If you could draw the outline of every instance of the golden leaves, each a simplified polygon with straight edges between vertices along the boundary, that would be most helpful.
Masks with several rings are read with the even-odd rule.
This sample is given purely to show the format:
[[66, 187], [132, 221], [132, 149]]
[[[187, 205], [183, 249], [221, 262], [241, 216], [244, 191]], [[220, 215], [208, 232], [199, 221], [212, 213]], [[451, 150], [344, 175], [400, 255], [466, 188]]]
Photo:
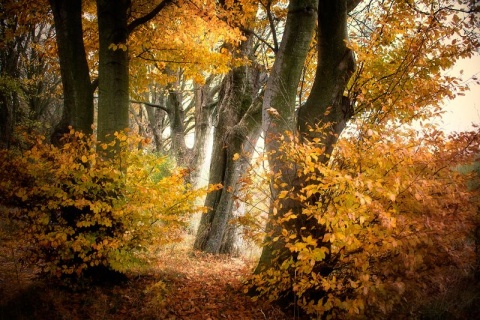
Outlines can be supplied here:
[[131, 69], [134, 73], [132, 84], [135, 92], [139, 93], [150, 85], [152, 81], [164, 85], [175, 82], [176, 78], [171, 76], [172, 72], [180, 69], [185, 80], [192, 80], [199, 84], [205, 83], [205, 78], [210, 74], [226, 74], [231, 68], [245, 63], [244, 58], [236, 55], [236, 48], [243, 37], [242, 33], [239, 29], [226, 22], [222, 15], [232, 13], [230, 10], [212, 1], [195, 1], [183, 2], [181, 6], [168, 6], [148, 24], [144, 25], [131, 35], [129, 41], [129, 50], [132, 56]]
[[[470, 35], [479, 34], [464, 20], [460, 21], [456, 11], [449, 12], [440, 10], [419, 15], [417, 9], [424, 6], [429, 7], [429, 1], [421, 1], [415, 4], [416, 8], [406, 7], [395, 1], [389, 1], [389, 5], [366, 9], [354, 14], [349, 45], [356, 54], [358, 67], [349, 84], [349, 92], [356, 92], [356, 109], [363, 111], [368, 111], [370, 120], [409, 122], [413, 119], [428, 119], [436, 113], [443, 99], [453, 97], [454, 93], [463, 91], [465, 87], [444, 72], [453, 66], [457, 60], [472, 54], [478, 46], [477, 40], [470, 36], [459, 36], [459, 27], [472, 31]], [[441, 0], [439, 6], [448, 5]], [[368, 21], [368, 25], [363, 25], [360, 21]]]
[[0, 172], [0, 204], [16, 208], [10, 216], [21, 225], [21, 240], [31, 244], [28, 248], [34, 261], [46, 261], [40, 266], [42, 271], [53, 275], [70, 274], [81, 274], [86, 267], [103, 264], [121, 271], [140, 267], [148, 262], [148, 255], [162, 245], [180, 239], [190, 214], [200, 209], [194, 204], [197, 197], [204, 194], [206, 190], [193, 190], [184, 183], [184, 174], [180, 169], [177, 173], [170, 169], [165, 158], [146, 153], [139, 148], [142, 138], [124, 133], [116, 133], [113, 142], [119, 147], [114, 158], [104, 158], [99, 143], [90, 137], [72, 129], [65, 135], [62, 147], [57, 148], [43, 143], [41, 139], [31, 139], [33, 145], [27, 150], [19, 152], [9, 151], [0, 152], [1, 163]]
[[108, 47], [108, 49], [113, 51], [120, 50], [121, 50], [126, 52], [128, 49], [126, 44], [122, 43], [114, 44], [116, 43], [111, 43]]
[[[378, 124], [373, 128], [368, 125], [355, 127], [358, 136], [347, 136], [340, 140], [333, 158], [329, 164], [318, 163], [322, 150], [312, 142], [302, 144], [298, 140], [283, 139], [279, 152], [285, 162], [296, 164], [295, 185], [287, 184], [280, 174], [271, 184], [278, 191], [272, 210], [275, 214], [274, 227], [280, 231], [273, 240], [284, 244], [291, 256], [277, 267], [280, 273], [263, 273], [255, 276], [264, 293], [274, 296], [286, 290], [293, 290], [302, 308], [310, 314], [323, 315], [327, 312], [337, 312], [337, 316], [348, 314], [363, 314], [366, 304], [388, 314], [407, 291], [422, 294], [421, 282], [433, 287], [441, 284], [443, 272], [450, 272], [437, 265], [435, 261], [447, 261], [459, 267], [473, 263], [473, 247], [466, 237], [473, 227], [472, 222], [476, 214], [476, 205], [466, 186], [468, 176], [462, 176], [453, 169], [456, 165], [473, 161], [480, 150], [480, 138], [478, 134], [462, 134], [448, 139], [432, 127], [426, 129], [422, 136], [411, 129]], [[319, 292], [325, 292], [320, 302], [310, 298]]]

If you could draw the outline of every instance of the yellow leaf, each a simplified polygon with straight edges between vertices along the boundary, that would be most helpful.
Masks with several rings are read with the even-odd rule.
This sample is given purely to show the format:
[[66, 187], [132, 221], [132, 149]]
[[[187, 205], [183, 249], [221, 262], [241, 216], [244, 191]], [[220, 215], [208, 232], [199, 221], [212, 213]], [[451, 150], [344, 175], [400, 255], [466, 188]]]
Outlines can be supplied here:
[[288, 195], [288, 191], [281, 191], [278, 197], [279, 199], [283, 199], [284, 198]]
[[354, 289], [358, 287], [358, 283], [350, 279], [349, 280], [350, 284], [353, 289], [354, 287]]
[[235, 161], [239, 159], [240, 157], [241, 156], [237, 153], [235, 153], [232, 159]]
[[84, 154], [81, 159], [83, 163], [85, 163], [89, 160], [88, 159]]
[[122, 50], [123, 51], [127, 51], [127, 48], [126, 44], [122, 43], [121, 43], [119, 44], [118, 45], [118, 49]]

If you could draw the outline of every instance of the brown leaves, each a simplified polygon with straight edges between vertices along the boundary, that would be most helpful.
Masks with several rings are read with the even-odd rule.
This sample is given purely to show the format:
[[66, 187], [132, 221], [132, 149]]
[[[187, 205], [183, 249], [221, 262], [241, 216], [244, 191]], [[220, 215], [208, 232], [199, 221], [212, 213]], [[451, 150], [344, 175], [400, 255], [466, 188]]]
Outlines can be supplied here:
[[243, 287], [242, 281], [250, 271], [243, 260], [232, 258], [215, 256], [198, 252], [190, 253], [184, 250], [176, 250], [175, 252], [167, 251], [162, 254], [159, 261], [159, 270], [162, 277], [166, 278], [165, 282], [169, 291], [165, 298], [164, 309], [158, 311], [166, 319], [196, 319], [201, 320], [210, 319], [287, 319], [279, 310], [261, 302], [252, 302], [250, 298], [242, 293]]

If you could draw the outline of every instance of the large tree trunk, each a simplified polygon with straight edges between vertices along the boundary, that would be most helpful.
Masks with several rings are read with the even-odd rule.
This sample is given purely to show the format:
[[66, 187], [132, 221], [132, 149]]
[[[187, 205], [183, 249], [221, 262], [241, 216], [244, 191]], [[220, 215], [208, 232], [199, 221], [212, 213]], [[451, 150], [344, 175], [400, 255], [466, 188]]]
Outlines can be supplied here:
[[[289, 167], [281, 158], [279, 137], [287, 131], [296, 132], [295, 104], [297, 89], [306, 58], [313, 35], [317, 18], [318, 0], [304, 1], [300, 0], [289, 2], [288, 13], [284, 34], [281, 43], [267, 86], [263, 103], [263, 117], [262, 121], [266, 139], [266, 149], [269, 154], [269, 166], [275, 175], [281, 174], [281, 178], [290, 188], [298, 183], [295, 167]], [[273, 225], [273, 206], [270, 210], [270, 218], [267, 224], [267, 237], [256, 272], [260, 271], [271, 266], [277, 251], [287, 256], [284, 245], [281, 241], [274, 242], [270, 240], [282, 231]], [[272, 199], [276, 199], [279, 191], [272, 183]], [[299, 208], [299, 203], [290, 203], [285, 206]], [[288, 212], [286, 208], [277, 214]]]
[[65, 1], [61, 0], [50, 0], [50, 4], [52, 9], [55, 25], [57, 43], [64, 97], [64, 105], [62, 119], [55, 129], [52, 138], [52, 142], [57, 142], [64, 132], [68, 132], [68, 126], [86, 133], [91, 133], [94, 118], [93, 95], [93, 87], [90, 80], [89, 71], [83, 40], [82, 21], [82, 0], [76, 0]]
[[[325, 148], [324, 157], [319, 160], [323, 163], [327, 161], [339, 136], [345, 127], [347, 122], [353, 116], [353, 108], [348, 97], [344, 93], [347, 83], [355, 69], [355, 62], [353, 53], [347, 46], [346, 42], [348, 38], [347, 31], [347, 1], [320, 1], [318, 12], [318, 34], [317, 39], [318, 51], [316, 75], [311, 92], [305, 104], [299, 108], [298, 119], [298, 128], [302, 137], [308, 139], [319, 138], [320, 143], [324, 144]], [[328, 124], [327, 134], [319, 134], [310, 129], [320, 124]]]
[[[228, 192], [229, 207], [227, 219], [221, 246], [218, 253], [228, 254], [232, 256], [237, 256], [241, 255], [243, 249], [243, 239], [241, 233], [241, 229], [235, 224], [229, 223], [234, 219], [245, 214], [246, 205], [242, 202], [236, 202], [234, 198], [241, 198], [241, 190], [242, 184], [238, 181], [247, 169], [250, 164], [253, 155], [255, 151], [255, 147], [261, 132], [260, 125], [257, 125], [254, 132], [244, 142], [242, 146], [242, 156], [234, 162], [232, 171], [236, 179], [235, 183], [231, 184], [231, 188]], [[259, 119], [261, 114], [261, 104], [259, 100], [256, 110], [257, 114], [256, 118]]]
[[[193, 248], [215, 254], [226, 253], [231, 246], [225, 243], [227, 227], [233, 209], [238, 182], [248, 163], [250, 157], [245, 151], [246, 144], [255, 143], [260, 127], [260, 105], [254, 98], [260, 89], [261, 83], [259, 70], [254, 67], [244, 66], [236, 68], [229, 73], [224, 80], [220, 94], [220, 99], [215, 126], [214, 138], [209, 180], [209, 184], [223, 184], [223, 189], [208, 194], [205, 202], [208, 212], [202, 216]], [[252, 36], [242, 44], [242, 52], [245, 54], [250, 52], [252, 41]], [[234, 161], [234, 154], [239, 154], [242, 158]]]
[[120, 0], [113, 2], [106, 0], [97, 0], [97, 11], [99, 34], [99, 54], [98, 117], [98, 139], [104, 141], [110, 139], [106, 137], [129, 127], [129, 68], [127, 47], [126, 46], [128, 34], [127, 19], [127, 13], [131, 2], [127, 0]]
[[[293, 79], [285, 75], [293, 73], [287, 68], [288, 64], [280, 60], [274, 74], [277, 79], [270, 82], [273, 88], [268, 88], [272, 94], [264, 103], [264, 122], [267, 132], [267, 151], [279, 150], [279, 137], [289, 125], [296, 125], [301, 140], [318, 138], [317, 142], [322, 144], [325, 148], [324, 156], [317, 160], [323, 163], [327, 162], [337, 140], [348, 120], [352, 117], [353, 111], [347, 98], [343, 96], [347, 83], [355, 68], [352, 52], [346, 47], [347, 33], [347, 1], [335, 0], [320, 1], [317, 15], [300, 18], [299, 10], [290, 9], [284, 37], [281, 48], [281, 54], [289, 53], [289, 58], [295, 50], [302, 50], [293, 55], [296, 59], [303, 58], [302, 52], [306, 54], [307, 48], [296, 43], [289, 42], [288, 36], [293, 34], [298, 36], [300, 32], [290, 26], [289, 22], [303, 30], [312, 30], [312, 20], [318, 19], [318, 60], [315, 80], [310, 94], [305, 104], [300, 107], [298, 114], [298, 122], [290, 121], [293, 117], [293, 101], [287, 101], [282, 105], [282, 95], [279, 85], [290, 79], [289, 87], [296, 89], [298, 82], [297, 78]], [[286, 162], [281, 152], [277, 152], [269, 157], [269, 164], [279, 180], [275, 181], [272, 198], [277, 201], [276, 206], [277, 211], [276, 215], [271, 214], [267, 228], [268, 236], [256, 272], [260, 272], [272, 267], [277, 267], [289, 258], [292, 254], [283, 241], [270, 241], [281, 234], [282, 227], [274, 221], [289, 212], [294, 213], [298, 217], [292, 221], [288, 227], [297, 230], [298, 236], [303, 235], [304, 230], [315, 230], [316, 234], [311, 235], [320, 240], [323, 227], [319, 226], [315, 219], [308, 219], [302, 212], [302, 203], [298, 200], [286, 198], [278, 199], [277, 194], [283, 190], [299, 191], [305, 183], [306, 177], [298, 177], [295, 164]], [[330, 125], [326, 128], [327, 132], [318, 133], [309, 129], [321, 123]], [[274, 119], [268, 109], [275, 106], [280, 116]], [[300, 72], [301, 66], [295, 63], [296, 72]], [[300, 42], [306, 45], [309, 38], [305, 35], [304, 42]], [[288, 119], [286, 126], [280, 119]], [[299, 19], [303, 25], [293, 23]], [[280, 188], [281, 184], [286, 184], [285, 188]], [[302, 5], [306, 5], [304, 1], [299, 1]], [[293, 98], [293, 92], [288, 97]], [[326, 265], [323, 271], [329, 269]]]

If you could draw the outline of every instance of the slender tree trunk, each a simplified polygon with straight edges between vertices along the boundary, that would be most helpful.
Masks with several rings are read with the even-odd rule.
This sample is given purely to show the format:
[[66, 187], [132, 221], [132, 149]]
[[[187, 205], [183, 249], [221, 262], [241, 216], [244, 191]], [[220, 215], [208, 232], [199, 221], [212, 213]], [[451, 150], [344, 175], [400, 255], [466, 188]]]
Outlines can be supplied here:
[[126, 46], [128, 34], [127, 19], [127, 13], [131, 2], [127, 0], [118, 0], [114, 2], [106, 0], [97, 0], [97, 11], [99, 34], [99, 54], [98, 117], [98, 140], [105, 141], [109, 139], [107, 137], [115, 132], [128, 128], [129, 124], [129, 68], [127, 47]]
[[68, 132], [68, 126], [86, 133], [91, 133], [94, 118], [93, 95], [93, 88], [90, 80], [89, 71], [83, 40], [82, 21], [82, 0], [71, 0], [67, 1], [59, 0], [50, 0], [50, 3], [54, 18], [58, 51], [63, 88], [64, 98], [64, 106], [61, 120], [55, 129], [52, 138], [52, 142], [57, 142], [64, 132]]
[[15, 117], [18, 109], [19, 109], [19, 103], [18, 94], [14, 91], [6, 91], [0, 93], [0, 148], [9, 148], [11, 141], [16, 121]]
[[[21, 37], [17, 37], [12, 45], [4, 46], [0, 49], [0, 79], [2, 83], [2, 87], [0, 90], [0, 148], [8, 148], [10, 145], [15, 125], [15, 113], [19, 106], [19, 99], [18, 95], [19, 89], [17, 85], [14, 81], [19, 78], [20, 48], [25, 37], [23, 34]], [[18, 27], [18, 22], [15, 18], [10, 21], [8, 16], [0, 20], [0, 34], [6, 34], [8, 30], [16, 31]], [[0, 10], [4, 10], [2, 3], [0, 3]]]
[[217, 91], [215, 86], [212, 83], [215, 77], [211, 76], [207, 80], [205, 85], [201, 86], [196, 85], [195, 88], [194, 98], [195, 104], [195, 130], [193, 150], [193, 154], [190, 161], [190, 167], [192, 171], [190, 174], [190, 180], [195, 187], [200, 187], [208, 183], [206, 183], [201, 181], [202, 177], [202, 169], [205, 163], [206, 157], [208, 150], [209, 138], [211, 134], [211, 120], [210, 122], [213, 106], [217, 104], [214, 102], [214, 97]]
[[[257, 95], [261, 84], [259, 71], [254, 67], [242, 66], [234, 69], [225, 77], [220, 94], [220, 99], [217, 115], [218, 119], [215, 124], [214, 140], [210, 170], [209, 183], [214, 184], [222, 183], [223, 188], [208, 194], [205, 202], [208, 212], [202, 216], [198, 230], [194, 248], [203, 251], [216, 254], [221, 253], [226, 253], [227, 248], [233, 247], [225, 243], [226, 232], [234, 203], [238, 182], [249, 161], [249, 156], [245, 151], [245, 145], [256, 140], [260, 126], [260, 104], [252, 98]], [[243, 53], [249, 53], [251, 48], [252, 36], [244, 43], [242, 49]], [[234, 159], [235, 153], [245, 158], [239, 161]]]
[[[172, 150], [174, 157], [178, 166], [185, 168], [189, 167], [191, 155], [191, 150], [188, 149], [186, 144], [185, 119], [185, 114], [182, 93], [176, 90], [169, 90], [167, 98], [167, 104], [168, 114], [170, 121], [171, 150]], [[177, 88], [179, 87], [177, 82]]]
[[147, 113], [148, 121], [150, 129], [151, 129], [155, 145], [156, 152], [163, 153], [164, 151], [164, 140], [162, 134], [164, 129], [164, 125], [165, 111], [157, 108], [147, 107], [146, 109]]
[[5, 78], [3, 80], [11, 85], [5, 85], [0, 92], [0, 148], [9, 148], [12, 138], [15, 126], [24, 115], [20, 107], [20, 99], [19, 95], [20, 89], [14, 81], [17, 81], [19, 77], [19, 65], [20, 55], [17, 48], [5, 47], [0, 52], [0, 67], [2, 72], [0, 76]]

